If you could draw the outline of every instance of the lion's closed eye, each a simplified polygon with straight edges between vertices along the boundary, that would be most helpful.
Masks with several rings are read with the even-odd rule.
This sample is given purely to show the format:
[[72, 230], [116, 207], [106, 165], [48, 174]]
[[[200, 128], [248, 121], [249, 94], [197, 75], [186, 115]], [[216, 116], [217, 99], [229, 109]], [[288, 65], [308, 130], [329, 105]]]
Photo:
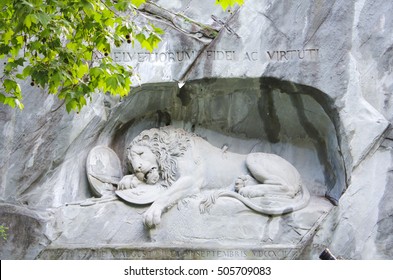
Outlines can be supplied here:
[[140, 156], [144, 154], [144, 152], [142, 151], [133, 151], [133, 154]]

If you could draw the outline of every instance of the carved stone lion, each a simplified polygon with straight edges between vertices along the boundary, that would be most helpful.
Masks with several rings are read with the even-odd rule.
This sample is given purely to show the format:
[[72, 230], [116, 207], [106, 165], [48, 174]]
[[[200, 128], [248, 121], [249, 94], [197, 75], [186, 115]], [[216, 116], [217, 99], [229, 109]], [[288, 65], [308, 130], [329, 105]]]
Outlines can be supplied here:
[[[145, 214], [144, 221], [148, 228], [160, 224], [162, 214], [181, 199], [197, 194], [205, 190], [219, 190], [215, 194], [202, 202], [200, 208], [203, 212], [212, 205], [218, 197], [231, 197], [240, 201], [248, 207], [259, 213], [269, 215], [279, 215], [298, 210], [306, 206], [310, 197], [308, 190], [301, 183], [301, 178], [296, 168], [284, 159], [274, 154], [260, 153], [252, 153], [245, 155], [233, 153], [216, 148], [203, 139], [181, 129], [176, 129], [172, 127], [164, 127], [159, 129], [155, 128], [141, 132], [130, 144], [127, 150], [127, 158], [132, 166], [133, 174], [124, 176], [118, 184], [118, 189], [121, 190], [152, 185], [159, 185], [166, 189], [155, 200]], [[261, 205], [255, 203], [256, 198], [263, 201]]]

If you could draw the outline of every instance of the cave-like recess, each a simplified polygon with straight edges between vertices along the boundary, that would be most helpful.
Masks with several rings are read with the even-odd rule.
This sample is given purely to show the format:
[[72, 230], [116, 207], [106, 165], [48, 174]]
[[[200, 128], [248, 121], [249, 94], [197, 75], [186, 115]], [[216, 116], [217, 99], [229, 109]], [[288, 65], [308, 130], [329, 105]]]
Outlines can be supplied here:
[[229, 151], [241, 153], [258, 152], [275, 153], [285, 158], [298, 168], [306, 185], [314, 195], [326, 195], [332, 203], [337, 204], [341, 195], [345, 191], [348, 177], [341, 151], [347, 148], [339, 135], [340, 121], [338, 112], [335, 108], [333, 100], [325, 93], [313, 87], [268, 77], [256, 78], [206, 79], [189, 81], [180, 88], [177, 83], [146, 84], [133, 90], [134, 94], [125, 100], [116, 110], [116, 118], [109, 126], [112, 133], [111, 146], [124, 162], [125, 146], [143, 129], [168, 125], [181, 127], [207, 139], [211, 143], [218, 147], [228, 146]]

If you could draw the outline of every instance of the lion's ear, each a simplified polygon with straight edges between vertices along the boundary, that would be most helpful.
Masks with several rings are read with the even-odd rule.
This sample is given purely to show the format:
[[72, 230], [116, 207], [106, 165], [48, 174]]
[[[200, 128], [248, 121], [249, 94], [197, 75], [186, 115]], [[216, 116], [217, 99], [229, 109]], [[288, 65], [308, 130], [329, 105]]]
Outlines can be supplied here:
[[142, 140], [146, 141], [150, 140], [150, 137], [148, 135], [144, 135], [142, 138]]

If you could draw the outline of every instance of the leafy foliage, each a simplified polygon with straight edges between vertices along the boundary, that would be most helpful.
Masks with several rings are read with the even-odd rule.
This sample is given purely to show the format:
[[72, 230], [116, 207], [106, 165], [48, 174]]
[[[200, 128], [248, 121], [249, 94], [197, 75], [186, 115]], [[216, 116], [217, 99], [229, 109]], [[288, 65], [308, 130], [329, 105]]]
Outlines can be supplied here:
[[221, 5], [222, 8], [225, 12], [230, 5], [230, 7], [234, 7], [236, 4], [241, 5], [245, 4], [244, 3], [244, 0], [216, 0], [216, 4]]
[[[115, 63], [109, 55], [113, 46], [119, 46], [126, 42], [133, 45], [136, 40], [141, 46], [151, 52], [156, 48], [161, 40], [162, 30], [152, 25], [138, 26], [133, 20], [137, 8], [147, 0], [0, 0], [0, 58], [4, 62], [3, 73], [0, 73], [0, 103], [23, 109], [21, 88], [19, 84], [22, 80], [30, 79], [31, 86], [37, 86], [44, 89], [50, 94], [55, 94], [65, 101], [67, 111], [80, 111], [95, 91], [108, 92], [114, 95], [124, 96], [129, 94], [133, 72], [131, 67]], [[241, 5], [245, 0], [215, 0], [225, 10], [228, 6]]]
[[5, 59], [3, 74], [1, 78], [0, 97], [0, 102], [15, 107], [23, 108], [21, 90], [19, 82], [30, 77], [32, 86], [38, 86], [44, 88], [51, 94], [57, 94], [60, 99], [64, 99], [67, 111], [74, 110], [78, 111], [86, 104], [86, 100], [97, 90], [123, 96], [128, 94], [131, 84], [132, 69], [113, 62], [109, 55], [112, 46], [120, 46], [123, 42], [134, 43], [135, 39], [147, 50], [152, 51], [159, 43], [162, 30], [150, 25], [138, 26], [132, 21], [132, 17], [137, 7], [145, 2], [145, 0], [29, 0], [2, 0], [0, 4], [0, 58]]
[[8, 227], [3, 226], [5, 225], [0, 225], [0, 239], [4, 239], [5, 240], [7, 239], [7, 235]]

